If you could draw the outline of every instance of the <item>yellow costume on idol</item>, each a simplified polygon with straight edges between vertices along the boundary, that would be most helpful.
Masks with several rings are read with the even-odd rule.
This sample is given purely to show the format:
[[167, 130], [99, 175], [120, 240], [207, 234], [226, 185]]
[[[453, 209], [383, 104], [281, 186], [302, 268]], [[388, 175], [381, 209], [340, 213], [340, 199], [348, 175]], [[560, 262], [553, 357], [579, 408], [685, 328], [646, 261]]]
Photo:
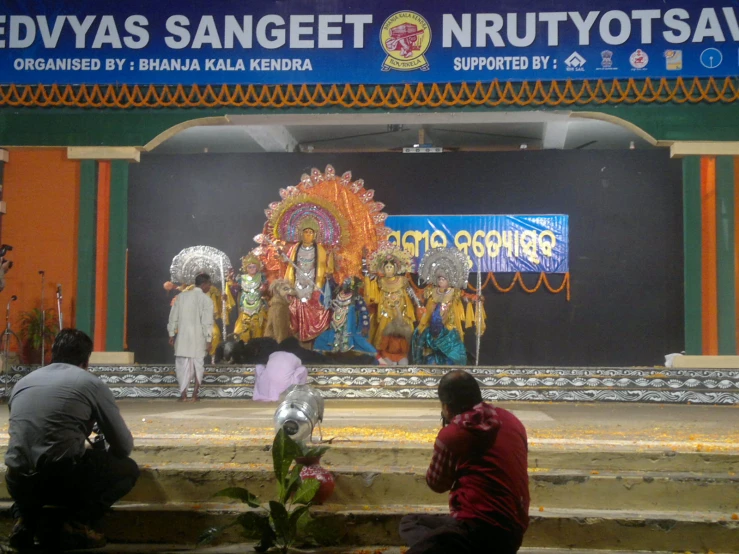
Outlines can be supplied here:
[[258, 256], [253, 252], [242, 258], [242, 270], [235, 280], [229, 280], [228, 289], [234, 293], [238, 292], [238, 302], [239, 312], [234, 330], [234, 334], [238, 340], [246, 342], [254, 338], [259, 338], [263, 336], [266, 323], [267, 304], [264, 298], [267, 288], [267, 282], [262, 272], [262, 263]]
[[385, 363], [404, 365], [408, 363], [408, 353], [410, 349], [410, 340], [415, 320], [415, 307], [412, 298], [416, 297], [405, 274], [412, 271], [412, 258], [410, 253], [394, 245], [389, 245], [372, 254], [368, 261], [368, 268], [371, 273], [365, 276], [364, 288], [367, 305], [377, 305], [376, 312], [371, 315], [370, 324], [370, 341], [377, 350]]

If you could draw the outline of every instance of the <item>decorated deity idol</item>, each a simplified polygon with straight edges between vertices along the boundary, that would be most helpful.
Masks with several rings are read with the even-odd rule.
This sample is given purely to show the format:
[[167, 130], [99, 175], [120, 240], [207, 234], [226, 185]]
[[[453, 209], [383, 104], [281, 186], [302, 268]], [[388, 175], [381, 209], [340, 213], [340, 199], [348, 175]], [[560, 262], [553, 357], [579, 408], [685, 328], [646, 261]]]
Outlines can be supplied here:
[[410, 348], [410, 341], [415, 320], [414, 304], [418, 305], [418, 300], [405, 274], [412, 271], [412, 257], [410, 253], [394, 245], [387, 245], [372, 254], [368, 260], [368, 271], [365, 277], [365, 295], [368, 303], [376, 305], [376, 312], [372, 314], [370, 340], [378, 351], [383, 363], [390, 365], [407, 365]]
[[297, 185], [279, 189], [280, 201], [271, 202], [265, 212], [267, 219], [262, 232], [254, 238], [264, 252], [263, 259], [272, 280], [277, 265], [281, 266], [278, 275], [295, 288], [296, 300], [291, 300], [292, 326], [297, 338], [304, 343], [311, 342], [330, 325], [331, 285], [361, 274], [363, 250], [374, 251], [382, 241], [386, 240], [390, 231], [384, 224], [388, 214], [382, 212], [384, 205], [374, 200], [374, 190], [365, 188], [362, 179], [353, 180], [350, 171], [338, 176], [329, 164], [323, 173], [314, 167], [309, 175], [304, 173]]
[[314, 344], [314, 350], [325, 352], [341, 353], [352, 351], [377, 356], [377, 351], [367, 339], [365, 335], [368, 333], [370, 324], [368, 310], [363, 298], [356, 290], [359, 282], [357, 278], [347, 277], [337, 290], [332, 301], [332, 314], [330, 327], [317, 338]]
[[296, 295], [290, 306], [291, 318], [291, 325], [298, 339], [302, 342], [310, 342], [328, 328], [331, 313], [325, 306], [330, 304], [330, 288], [327, 278], [333, 271], [332, 256], [326, 251], [325, 247], [317, 242], [318, 225], [315, 220], [307, 218], [300, 223], [301, 241], [290, 246], [285, 253], [288, 265], [284, 278], [293, 286]]
[[[412, 355], [414, 363], [422, 365], [465, 365], [468, 360], [464, 343], [464, 325], [468, 327], [474, 324], [474, 314], [466, 314], [463, 303], [464, 293], [471, 264], [469, 257], [460, 250], [453, 248], [436, 248], [427, 251], [419, 265], [419, 278], [422, 283], [431, 283], [424, 291], [425, 301], [425, 311], [413, 335], [412, 344]], [[477, 332], [484, 333], [484, 316], [477, 318], [482, 328]]]
[[258, 338], [263, 336], [267, 312], [267, 304], [264, 297], [268, 287], [267, 282], [262, 272], [262, 264], [256, 253], [252, 252], [241, 259], [241, 273], [229, 282], [229, 286], [235, 297], [238, 292], [238, 303], [239, 313], [234, 330], [234, 334], [238, 340], [246, 342], [254, 338]]

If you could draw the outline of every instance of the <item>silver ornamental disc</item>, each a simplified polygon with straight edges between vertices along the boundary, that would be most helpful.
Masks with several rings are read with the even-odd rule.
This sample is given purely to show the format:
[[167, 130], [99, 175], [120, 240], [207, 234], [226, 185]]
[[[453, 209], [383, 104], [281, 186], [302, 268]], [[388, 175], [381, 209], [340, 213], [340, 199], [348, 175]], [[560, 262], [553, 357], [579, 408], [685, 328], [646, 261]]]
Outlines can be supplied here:
[[192, 246], [184, 249], [175, 256], [170, 267], [171, 282], [188, 285], [194, 284], [196, 276], [204, 272], [209, 275], [213, 283], [218, 284], [222, 282], [224, 277], [232, 267], [230, 260], [224, 252], [209, 246]]

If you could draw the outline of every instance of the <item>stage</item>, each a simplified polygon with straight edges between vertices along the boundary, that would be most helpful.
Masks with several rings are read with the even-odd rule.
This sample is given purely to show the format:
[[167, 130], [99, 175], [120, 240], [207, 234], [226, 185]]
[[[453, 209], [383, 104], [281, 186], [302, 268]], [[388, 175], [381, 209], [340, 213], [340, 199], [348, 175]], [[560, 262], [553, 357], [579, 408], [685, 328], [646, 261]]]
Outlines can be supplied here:
[[[671, 369], [655, 367], [523, 367], [517, 366], [481, 367], [467, 366], [467, 370], [478, 378], [485, 400], [494, 401], [572, 402], [638, 402], [668, 404], [739, 404], [739, 369]], [[437, 366], [321, 366], [308, 369], [308, 383], [319, 389], [325, 398], [370, 399], [435, 399], [439, 379], [452, 368]], [[89, 370], [101, 378], [111, 389], [117, 398], [174, 398], [178, 396], [178, 389], [173, 365], [96, 365]], [[202, 398], [251, 398], [254, 384], [254, 366], [207, 365], [201, 394]], [[9, 388], [31, 370], [31, 366], [14, 366], [9, 376], [2, 376]]]

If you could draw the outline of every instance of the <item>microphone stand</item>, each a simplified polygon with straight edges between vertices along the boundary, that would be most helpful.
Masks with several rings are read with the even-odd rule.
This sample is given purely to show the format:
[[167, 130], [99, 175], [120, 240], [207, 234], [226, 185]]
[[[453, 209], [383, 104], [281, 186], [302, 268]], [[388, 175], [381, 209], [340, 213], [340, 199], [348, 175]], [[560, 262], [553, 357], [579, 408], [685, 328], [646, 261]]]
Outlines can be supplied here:
[[16, 338], [16, 344], [20, 346], [20, 341], [17, 335], [11, 330], [10, 319], [10, 308], [13, 301], [17, 300], [17, 296], [13, 295], [8, 302], [6, 308], [6, 327], [2, 336], [3, 338], [3, 370], [5, 374], [2, 380], [3, 384], [2, 391], [0, 398], [5, 398], [7, 391], [7, 383], [10, 378], [9, 363], [9, 353], [11, 336]]
[[45, 277], [45, 273], [42, 269], [38, 272], [41, 276], [41, 366], [43, 367], [45, 364], [45, 321], [44, 300]]
[[57, 294], [56, 292], [57, 300], [57, 306], [58, 314], [59, 330], [61, 331], [63, 328], [63, 324], [62, 301], [62, 285], [58, 283], [57, 288]]

